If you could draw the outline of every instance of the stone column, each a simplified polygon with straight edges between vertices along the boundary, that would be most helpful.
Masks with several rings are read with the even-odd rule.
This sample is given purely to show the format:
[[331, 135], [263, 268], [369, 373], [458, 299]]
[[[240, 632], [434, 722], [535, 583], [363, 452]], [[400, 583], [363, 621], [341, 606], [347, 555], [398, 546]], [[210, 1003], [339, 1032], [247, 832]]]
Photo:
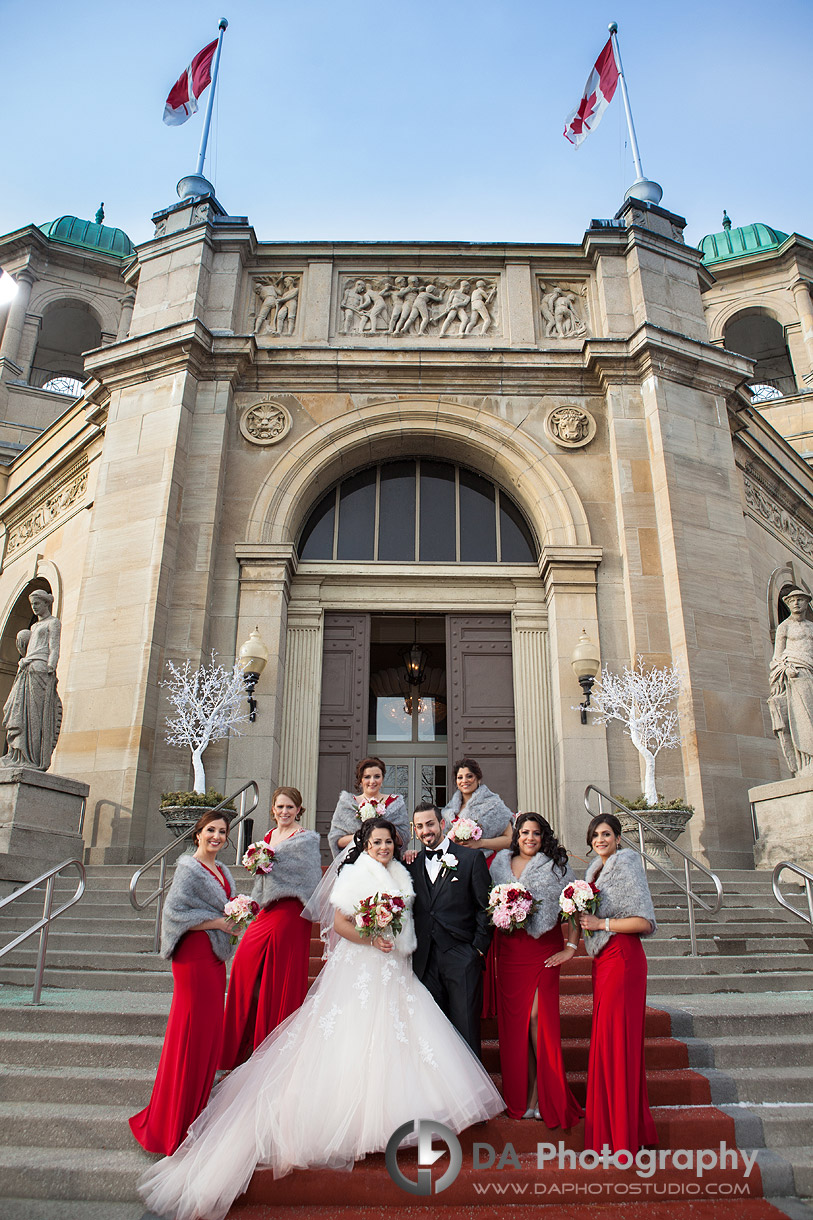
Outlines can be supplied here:
[[555, 778], [554, 736], [548, 646], [547, 616], [543, 613], [517, 608], [512, 615], [512, 649], [516, 732], [518, 810], [533, 810], [539, 812], [557, 829], [558, 825]]
[[299, 788], [302, 793], [306, 812], [303, 822], [311, 828], [315, 827], [323, 644], [323, 610], [317, 607], [293, 609], [289, 611], [282, 719], [279, 782]]
[[124, 299], [116, 338], [119, 342], [129, 337], [130, 325], [132, 320], [135, 303], [135, 295], [129, 295]]
[[21, 372], [18, 365], [19, 350], [25, 324], [26, 314], [30, 300], [32, 287], [37, 279], [32, 272], [26, 269], [19, 272], [15, 277], [18, 285], [18, 290], [11, 304], [0, 347], [0, 362], [7, 362], [14, 366], [14, 375], [19, 376]]
[[[811, 299], [810, 285], [804, 279], [799, 279], [792, 286], [794, 300], [799, 317], [808, 366], [804, 373], [813, 374], [813, 303]], [[801, 376], [797, 379], [801, 382]], [[800, 375], [804, 372], [799, 370]]]
[[599, 640], [596, 594], [597, 570], [602, 554], [600, 546], [581, 546], [543, 547], [540, 564], [548, 610], [551, 699], [553, 727], [553, 746], [556, 763], [556, 824], [559, 837], [568, 850], [583, 855], [584, 839], [588, 820], [583, 801], [585, 787], [591, 783], [609, 792], [609, 765], [605, 727], [590, 723], [582, 726], [578, 706], [583, 696], [571, 665], [571, 656], [583, 628], [594, 642]]

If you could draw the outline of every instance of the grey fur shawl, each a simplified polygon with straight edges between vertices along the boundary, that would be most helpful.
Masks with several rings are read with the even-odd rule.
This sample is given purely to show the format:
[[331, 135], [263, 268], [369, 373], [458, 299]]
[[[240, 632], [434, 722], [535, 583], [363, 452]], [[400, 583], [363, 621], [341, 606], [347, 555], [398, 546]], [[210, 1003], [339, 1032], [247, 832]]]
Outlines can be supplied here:
[[[170, 960], [182, 936], [202, 922], [221, 917], [228, 899], [223, 887], [207, 869], [192, 855], [182, 855], [177, 861], [175, 873], [166, 898], [163, 912], [160, 955]], [[229, 933], [216, 929], [208, 929], [207, 934], [218, 960], [227, 961], [234, 951]], [[231, 898], [237, 894], [231, 874], [225, 866], [219, 865], [229, 887]]]
[[[641, 935], [652, 935], [657, 928], [653, 903], [647, 881], [642, 859], [634, 849], [625, 848], [617, 851], [602, 868], [600, 859], [594, 860], [587, 869], [584, 879], [592, 881], [601, 867], [601, 874], [596, 881], [600, 895], [597, 918], [625, 918], [638, 916], [647, 919], [651, 925], [651, 932]], [[602, 929], [585, 938], [585, 947], [591, 957], [597, 956], [615, 933], [608, 933]]]
[[527, 863], [519, 878], [514, 876], [511, 866], [511, 855], [507, 848], [495, 854], [490, 871], [490, 886], [514, 882], [525, 887], [540, 904], [523, 927], [529, 935], [536, 938], [551, 930], [560, 920], [559, 897], [564, 887], [576, 878], [568, 864], [564, 877], [558, 869], [554, 870], [551, 858], [539, 852]]
[[295, 898], [305, 905], [322, 878], [320, 851], [320, 836], [314, 830], [303, 830], [282, 841], [275, 849], [275, 859], [270, 874], [256, 874], [251, 897], [263, 907], [284, 898]]
[[[484, 838], [494, 838], [500, 835], [512, 820], [513, 814], [498, 795], [481, 782], [467, 803], [462, 815], [470, 817], [480, 825]], [[460, 791], [456, 790], [452, 798], [442, 811], [447, 830], [461, 809], [462, 797]]]
[[[327, 841], [334, 859], [342, 850], [338, 845], [339, 838], [347, 834], [354, 835], [362, 823], [357, 815], [359, 807], [351, 793], [343, 790], [340, 794], [332, 819]], [[397, 794], [395, 801], [391, 802], [383, 816], [393, 823], [400, 836], [402, 849], [407, 847], [410, 837], [410, 824], [404, 798]]]

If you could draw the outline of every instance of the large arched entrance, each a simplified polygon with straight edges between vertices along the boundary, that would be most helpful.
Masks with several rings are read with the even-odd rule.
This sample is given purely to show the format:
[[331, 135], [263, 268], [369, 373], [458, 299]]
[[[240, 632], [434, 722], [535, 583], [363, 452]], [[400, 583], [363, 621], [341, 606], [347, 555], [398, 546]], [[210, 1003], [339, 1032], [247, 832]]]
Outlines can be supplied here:
[[[595, 589], [600, 550], [592, 545], [583, 504], [553, 453], [495, 413], [428, 397], [372, 403], [307, 431], [279, 457], [255, 499], [248, 539], [236, 548], [242, 571], [238, 634], [260, 623], [265, 639], [280, 641], [276, 689], [282, 696], [274, 721], [266, 721], [270, 752], [279, 742], [279, 782], [301, 786], [311, 822], [323, 830], [341, 787], [351, 787], [352, 765], [372, 747], [394, 767], [394, 782], [413, 801], [427, 793], [441, 800], [450, 777], [438, 770], [464, 751], [482, 760], [486, 782], [517, 808], [538, 808], [557, 822], [569, 757], [585, 750], [568, 713], [574, 697], [570, 655], [583, 626], [597, 638]], [[410, 701], [403, 653], [415, 643], [428, 654], [429, 685]], [[590, 775], [607, 771], [596, 758]], [[385, 741], [387, 714], [396, 724]]]

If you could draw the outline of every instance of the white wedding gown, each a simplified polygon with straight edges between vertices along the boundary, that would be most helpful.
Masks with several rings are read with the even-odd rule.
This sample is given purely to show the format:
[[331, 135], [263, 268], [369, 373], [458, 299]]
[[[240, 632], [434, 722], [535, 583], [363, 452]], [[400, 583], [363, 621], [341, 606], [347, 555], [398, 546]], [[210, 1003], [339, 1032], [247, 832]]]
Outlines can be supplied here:
[[[299, 1010], [272, 1032], [251, 1058], [222, 1081], [176, 1153], [153, 1166], [142, 1179], [139, 1190], [150, 1211], [181, 1220], [222, 1220], [234, 1199], [246, 1189], [256, 1166], [270, 1166], [276, 1178], [303, 1167], [350, 1169], [363, 1154], [383, 1150], [396, 1127], [413, 1120], [432, 1117], [457, 1132], [502, 1112], [505, 1105], [484, 1068], [412, 972], [410, 955], [415, 943], [410, 913], [391, 953], [341, 939]], [[366, 855], [340, 873], [330, 901], [347, 915], [364, 898], [379, 892], [401, 893], [411, 905], [413, 894], [408, 872], [394, 860], [387, 868]]]

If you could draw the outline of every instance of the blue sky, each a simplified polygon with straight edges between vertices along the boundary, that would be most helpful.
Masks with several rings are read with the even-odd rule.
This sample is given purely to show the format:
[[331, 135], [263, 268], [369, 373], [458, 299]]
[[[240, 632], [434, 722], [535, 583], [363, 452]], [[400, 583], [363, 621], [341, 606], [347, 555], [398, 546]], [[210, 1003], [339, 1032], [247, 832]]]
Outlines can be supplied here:
[[125, 4], [4, 1], [3, 14], [3, 188], [0, 197], [0, 232], [71, 213], [90, 219], [103, 198], [108, 223], [125, 229], [136, 243], [151, 236], [150, 214], [174, 201], [177, 178], [194, 170], [204, 109], [179, 129], [161, 122], [165, 94], [193, 55], [216, 35], [219, 16], [229, 18], [206, 172], [228, 212], [248, 216], [261, 240], [320, 239], [578, 242], [591, 218], [613, 216], [634, 176], [619, 92], [600, 125], [577, 151], [562, 138], [563, 125], [607, 36], [607, 22], [616, 19], [646, 175], [664, 186], [663, 205], [688, 218], [687, 241], [719, 229], [723, 206], [737, 225], [757, 220], [813, 236], [809, 88], [813, 14], [811, 0], [686, 2], [679, 7], [652, 0], [582, 0], [578, 5], [546, 0], [187, 0]]

